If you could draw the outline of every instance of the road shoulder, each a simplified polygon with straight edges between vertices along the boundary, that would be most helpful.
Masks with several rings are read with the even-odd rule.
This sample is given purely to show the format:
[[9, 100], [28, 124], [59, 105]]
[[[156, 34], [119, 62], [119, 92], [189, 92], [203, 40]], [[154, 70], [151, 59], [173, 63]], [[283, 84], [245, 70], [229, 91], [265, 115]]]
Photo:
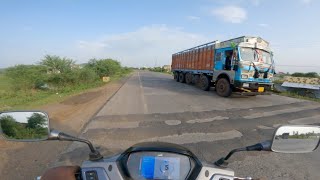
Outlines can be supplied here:
[[[92, 89], [80, 94], [72, 96], [61, 102], [47, 105], [37, 108], [38, 110], [45, 111], [50, 115], [50, 124], [51, 128], [58, 129], [74, 135], [78, 135], [86, 124], [106, 103], [125, 83], [129, 77], [128, 76], [116, 81], [112, 82], [104, 86], [98, 88]], [[15, 179], [31, 179], [39, 175], [48, 167], [50, 162], [57, 158], [60, 153], [64, 151], [71, 142], [40, 142], [28, 143], [6, 142], [0, 139], [0, 156], [1, 160], [0, 167], [0, 171], [3, 179], [11, 179], [11, 177], [15, 177]], [[27, 167], [33, 167], [31, 168], [25, 168]]]

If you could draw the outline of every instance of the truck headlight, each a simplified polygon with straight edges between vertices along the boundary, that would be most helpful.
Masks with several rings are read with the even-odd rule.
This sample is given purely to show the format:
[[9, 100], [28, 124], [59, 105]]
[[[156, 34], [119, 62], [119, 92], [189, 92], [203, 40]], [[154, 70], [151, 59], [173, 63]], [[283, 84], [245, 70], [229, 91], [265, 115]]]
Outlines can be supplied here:
[[248, 79], [248, 75], [244, 74], [242, 74], [241, 77], [241, 79]]

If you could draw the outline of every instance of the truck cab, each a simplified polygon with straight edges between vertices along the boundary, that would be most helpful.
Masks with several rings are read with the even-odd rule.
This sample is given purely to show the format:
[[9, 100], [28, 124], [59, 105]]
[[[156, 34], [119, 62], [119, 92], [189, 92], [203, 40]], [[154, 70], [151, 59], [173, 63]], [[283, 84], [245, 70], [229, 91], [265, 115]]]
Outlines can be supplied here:
[[[269, 47], [269, 43], [266, 41], [258, 37], [242, 37], [230, 40], [216, 44], [215, 59], [214, 57], [215, 64], [213, 72], [213, 76], [212, 80], [215, 84], [220, 86], [216, 87], [216, 90], [225, 91], [226, 87], [217, 82], [222, 78], [227, 79], [229, 85], [225, 82], [225, 86], [231, 85], [232, 91], [242, 94], [254, 95], [259, 94], [266, 94], [266, 91], [271, 89], [273, 85], [272, 80], [274, 72], [274, 64], [273, 59], [272, 52]], [[221, 96], [227, 96], [231, 93], [227, 92]]]

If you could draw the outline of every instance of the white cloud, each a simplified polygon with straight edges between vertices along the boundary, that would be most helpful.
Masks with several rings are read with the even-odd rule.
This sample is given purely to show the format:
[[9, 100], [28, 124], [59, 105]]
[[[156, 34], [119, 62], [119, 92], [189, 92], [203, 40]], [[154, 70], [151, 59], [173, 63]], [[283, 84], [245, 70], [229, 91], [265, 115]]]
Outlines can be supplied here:
[[251, 0], [251, 3], [256, 6], [259, 6], [261, 2], [261, 0]]
[[213, 10], [212, 13], [215, 16], [222, 19], [224, 21], [232, 23], [241, 23], [247, 19], [247, 14], [246, 10], [240, 7], [234, 6], [223, 6], [225, 7], [218, 8]]
[[302, 3], [306, 4], [310, 4], [313, 0], [301, 0]]
[[196, 16], [187, 16], [187, 19], [192, 21], [199, 20], [200, 20], [200, 17]]
[[261, 23], [257, 25], [264, 28], [270, 27], [269, 26], [269, 24]]
[[81, 48], [90, 48], [92, 50], [96, 50], [102, 48], [109, 46], [108, 45], [101, 42], [91, 42], [83, 41], [79, 41], [78, 43], [78, 47]]
[[211, 40], [201, 35], [200, 35], [183, 31], [183, 29], [174, 27], [169, 27], [166, 25], [152, 25], [139, 28], [135, 31], [131, 32], [109, 35], [101, 37], [97, 40], [90, 40], [86, 41], [82, 40], [77, 42], [77, 58], [85, 60], [95, 57], [96, 58], [105, 58], [109, 57], [119, 59], [124, 65], [131, 66], [153, 66], [157, 61], [157, 65], [171, 64], [171, 55], [174, 53], [208, 41]]

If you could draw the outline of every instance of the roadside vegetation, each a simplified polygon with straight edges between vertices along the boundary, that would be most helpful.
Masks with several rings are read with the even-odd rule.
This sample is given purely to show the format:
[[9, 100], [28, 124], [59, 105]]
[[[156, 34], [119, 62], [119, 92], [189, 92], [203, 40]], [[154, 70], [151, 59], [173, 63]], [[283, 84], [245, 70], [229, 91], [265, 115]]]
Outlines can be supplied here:
[[103, 77], [110, 77], [111, 80], [117, 79], [131, 72], [131, 68], [122, 67], [119, 61], [111, 59], [91, 59], [88, 63], [80, 65], [76, 64], [74, 60], [57, 56], [46, 55], [37, 65], [17, 65], [6, 69], [0, 72], [0, 110], [17, 109], [28, 108], [60, 100], [64, 97], [77, 93], [90, 88], [101, 86], [105, 84], [102, 80]]
[[320, 78], [320, 75], [316, 72], [300, 73], [302, 72], [296, 72], [292, 74], [291, 75], [291, 76], [296, 77], [300, 77], [315, 78]]
[[[287, 73], [287, 74], [277, 74], [274, 81], [275, 85], [281, 86], [282, 83], [286, 82], [297, 83], [313, 85], [320, 85], [320, 75], [316, 72], [308, 72], [306, 73], [296, 72], [292, 74]], [[297, 88], [278, 88], [280, 89], [276, 89], [275, 88], [274, 93], [281, 95], [300, 99], [309, 100], [313, 101], [320, 102], [320, 101], [319, 97], [318, 99], [316, 94], [317, 92], [314, 90], [305, 89]]]
[[311, 101], [320, 102], [320, 99], [310, 97], [306, 96], [298, 95], [300, 94], [296, 92], [292, 92], [288, 91], [282, 92], [275, 91], [272, 93], [274, 93], [278, 95], [290, 97], [300, 99], [307, 100]]
[[172, 74], [172, 72], [170, 70], [166, 69], [163, 67], [153, 67], [151, 68], [147, 68], [147, 70], [154, 72], [159, 72], [168, 74]]
[[275, 79], [274, 83], [283, 83], [286, 78], [291, 77], [296, 79], [299, 78], [320, 78], [320, 74], [319, 74], [316, 72], [309, 72], [305, 73], [299, 72], [294, 72], [296, 73], [288, 74], [290, 73], [282, 74], [277, 74], [275, 75]]

